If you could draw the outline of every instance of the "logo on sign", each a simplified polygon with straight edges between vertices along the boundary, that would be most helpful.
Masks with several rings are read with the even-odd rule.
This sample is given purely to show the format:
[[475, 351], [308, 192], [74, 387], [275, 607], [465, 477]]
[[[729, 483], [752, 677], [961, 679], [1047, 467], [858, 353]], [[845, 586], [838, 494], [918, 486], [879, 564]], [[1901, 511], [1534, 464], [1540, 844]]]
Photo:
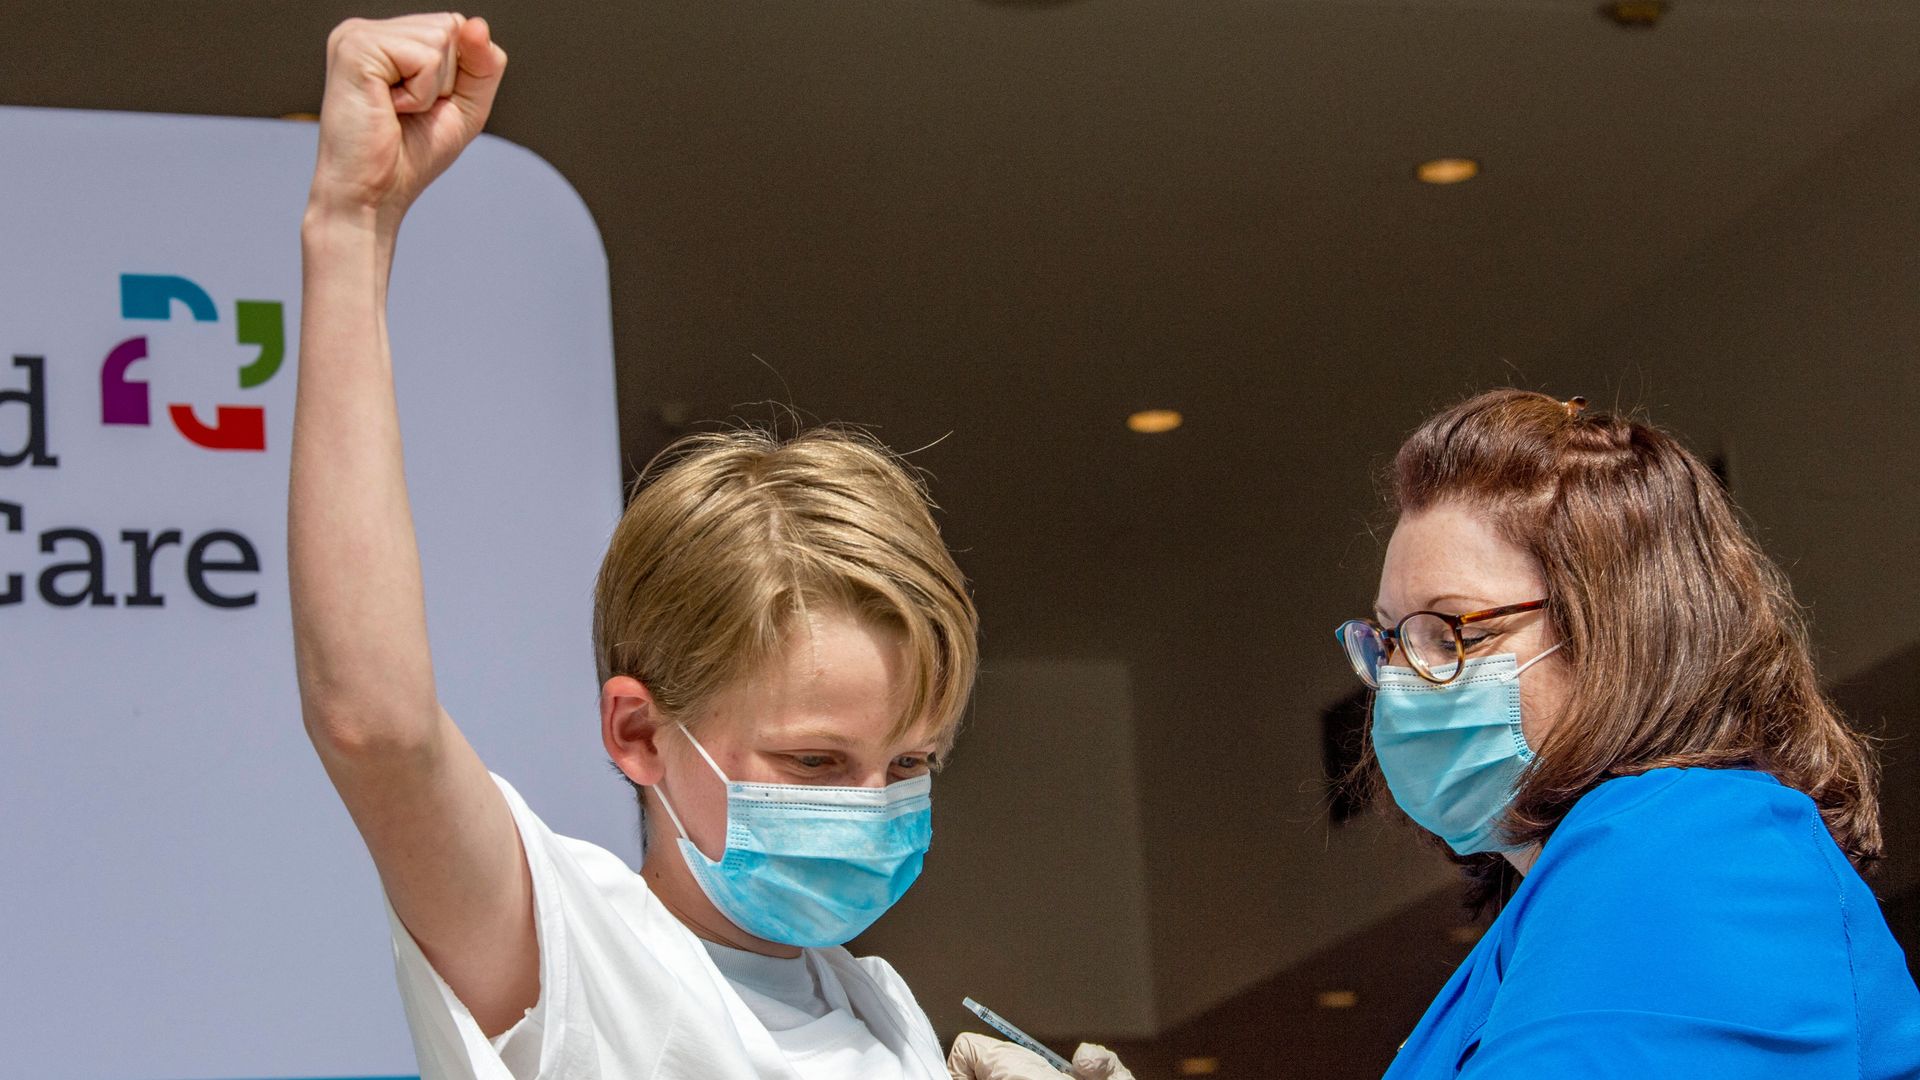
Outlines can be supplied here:
[[[196, 322], [219, 322], [219, 311], [210, 294], [185, 276], [126, 274], [121, 275], [121, 318], [130, 321], [170, 319], [178, 309]], [[266, 428], [263, 407], [225, 403], [215, 404], [213, 421], [209, 425], [191, 403], [169, 403], [167, 413], [177, 431], [192, 444], [216, 451], [263, 451], [266, 447]], [[100, 371], [102, 424], [145, 426], [151, 425], [150, 387], [128, 374], [133, 365], [149, 358], [148, 336], [136, 335], [111, 348]], [[253, 359], [237, 370], [239, 390], [253, 390], [275, 377], [285, 358], [284, 305], [275, 301], [238, 300], [233, 307], [236, 342], [259, 350]]]
[[[36, 573], [0, 564], [0, 608], [39, 601], [52, 608], [166, 607], [162, 571], [173, 562], [192, 596], [205, 606], [223, 610], [255, 607], [259, 594], [252, 584], [262, 568], [257, 549], [247, 535], [230, 528], [114, 527], [76, 523], [45, 527], [31, 526], [28, 506], [0, 498], [0, 535], [34, 535], [42, 561]], [[58, 470], [62, 458], [52, 450], [49, 423], [49, 369], [45, 355], [15, 355], [0, 377], [10, 381], [24, 374], [24, 385], [0, 385], [0, 469]], [[170, 401], [165, 410], [175, 430], [191, 444], [212, 450], [258, 452], [266, 449], [266, 421], [263, 407], [229, 402], [212, 403], [211, 423], [202, 405]], [[136, 365], [149, 359], [149, 337], [144, 334], [126, 338], [109, 350], [99, 372], [100, 414], [103, 425], [151, 426], [151, 388], [134, 374]], [[120, 278], [121, 316], [130, 321], [169, 319], [179, 310], [196, 323], [219, 323], [219, 310], [204, 288], [181, 276], [124, 274]], [[254, 390], [275, 377], [287, 357], [282, 303], [240, 299], [233, 308], [234, 339], [250, 353], [236, 375], [240, 391]], [[91, 373], [91, 363], [83, 360], [79, 372]]]

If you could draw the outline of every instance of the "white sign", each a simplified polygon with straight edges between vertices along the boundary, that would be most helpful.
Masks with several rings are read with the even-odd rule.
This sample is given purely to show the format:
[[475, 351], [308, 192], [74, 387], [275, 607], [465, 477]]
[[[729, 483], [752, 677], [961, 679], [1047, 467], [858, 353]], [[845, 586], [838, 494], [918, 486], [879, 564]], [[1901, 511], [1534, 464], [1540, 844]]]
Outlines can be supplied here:
[[[285, 571], [285, 500], [299, 321], [299, 230], [317, 128], [302, 123], [0, 108], [0, 823], [0, 1038], [7, 1076], [128, 1080], [396, 1075], [416, 1070], [393, 982], [387, 930], [371, 865], [302, 731], [293, 670]], [[396, 374], [441, 696], [492, 768], [511, 778], [555, 828], [635, 856], [633, 800], [600, 754], [589, 624], [593, 573], [621, 504], [605, 254], [588, 212], [563, 178], [523, 148], [483, 137], [416, 206], [403, 232], [390, 301]]]

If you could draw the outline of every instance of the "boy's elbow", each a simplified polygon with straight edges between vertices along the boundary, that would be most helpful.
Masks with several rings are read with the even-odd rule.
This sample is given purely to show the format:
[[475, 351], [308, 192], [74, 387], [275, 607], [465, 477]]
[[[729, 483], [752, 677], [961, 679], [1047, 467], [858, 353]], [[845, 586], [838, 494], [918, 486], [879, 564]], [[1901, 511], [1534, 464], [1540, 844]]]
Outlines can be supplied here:
[[338, 760], [395, 762], [426, 753], [432, 746], [437, 730], [438, 705], [431, 702], [416, 708], [399, 708], [393, 702], [373, 703], [340, 696], [325, 695], [316, 701], [312, 695], [303, 695], [303, 720], [310, 738], [321, 755]]

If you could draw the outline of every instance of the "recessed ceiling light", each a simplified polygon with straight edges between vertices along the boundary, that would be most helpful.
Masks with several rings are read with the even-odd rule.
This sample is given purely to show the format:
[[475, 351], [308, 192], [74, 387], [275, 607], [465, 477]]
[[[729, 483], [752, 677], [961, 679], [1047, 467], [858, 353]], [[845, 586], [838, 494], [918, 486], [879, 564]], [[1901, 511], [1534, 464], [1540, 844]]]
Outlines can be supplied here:
[[1188, 1057], [1180, 1060], [1177, 1064], [1177, 1071], [1179, 1076], [1210, 1076], [1219, 1073], [1219, 1059], [1214, 1057]]
[[1446, 185], [1461, 183], [1477, 176], [1480, 168], [1477, 160], [1461, 157], [1444, 157], [1422, 162], [1416, 169], [1416, 177], [1427, 184]]
[[1135, 412], [1128, 417], [1127, 424], [1130, 430], [1138, 433], [1155, 434], [1169, 432], [1181, 426], [1184, 418], [1178, 411], [1167, 409], [1151, 409]]
[[1359, 1000], [1358, 994], [1354, 991], [1348, 990], [1329, 990], [1320, 992], [1316, 996], [1316, 1003], [1320, 1008], [1337, 1009], [1350, 1008], [1356, 1006]]
[[1601, 6], [1601, 14], [1621, 26], [1629, 28], [1648, 29], [1655, 27], [1668, 12], [1669, 4], [1664, 0], [1614, 0]]

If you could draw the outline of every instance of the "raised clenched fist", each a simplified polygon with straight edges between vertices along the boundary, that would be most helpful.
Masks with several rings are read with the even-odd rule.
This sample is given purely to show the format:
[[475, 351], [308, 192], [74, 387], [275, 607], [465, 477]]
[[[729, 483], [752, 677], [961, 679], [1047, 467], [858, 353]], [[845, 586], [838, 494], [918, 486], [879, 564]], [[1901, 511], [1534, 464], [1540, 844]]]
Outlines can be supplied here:
[[376, 21], [354, 19], [343, 23], [330, 34], [317, 163], [309, 209], [319, 212], [372, 213], [381, 224], [395, 230], [408, 205], [475, 139], [484, 125], [507, 62], [506, 53], [492, 41], [486, 21], [445, 12]]

